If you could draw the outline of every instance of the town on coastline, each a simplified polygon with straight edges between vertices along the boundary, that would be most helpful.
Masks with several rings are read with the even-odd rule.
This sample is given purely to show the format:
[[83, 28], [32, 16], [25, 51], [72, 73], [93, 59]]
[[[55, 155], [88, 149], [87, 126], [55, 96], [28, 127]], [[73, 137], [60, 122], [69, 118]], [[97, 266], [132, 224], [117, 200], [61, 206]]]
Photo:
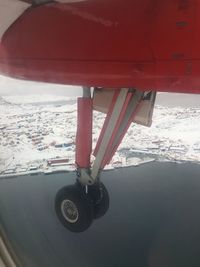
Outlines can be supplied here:
[[[10, 103], [1, 96], [0, 101], [1, 116], [0, 121], [0, 149], [1, 153], [0, 164], [0, 178], [28, 174], [33, 174], [42, 172], [47, 174], [60, 171], [70, 171], [75, 170], [75, 147], [76, 125], [76, 105], [73, 100], [69, 103], [39, 104], [41, 105]], [[184, 161], [200, 162], [200, 142], [198, 135], [195, 131], [200, 125], [195, 122], [200, 121], [200, 109], [194, 108], [169, 108], [156, 106], [155, 111], [155, 121], [152, 128], [146, 128], [142, 126], [133, 124], [130, 128], [127, 134], [113, 159], [107, 167], [107, 169], [128, 166], [137, 166], [143, 163], [154, 161], [169, 161], [186, 162]], [[103, 123], [104, 114], [94, 112], [94, 123], [93, 138], [94, 146], [97, 139]], [[188, 125], [188, 117], [192, 124]], [[183, 138], [187, 135], [187, 139]]]

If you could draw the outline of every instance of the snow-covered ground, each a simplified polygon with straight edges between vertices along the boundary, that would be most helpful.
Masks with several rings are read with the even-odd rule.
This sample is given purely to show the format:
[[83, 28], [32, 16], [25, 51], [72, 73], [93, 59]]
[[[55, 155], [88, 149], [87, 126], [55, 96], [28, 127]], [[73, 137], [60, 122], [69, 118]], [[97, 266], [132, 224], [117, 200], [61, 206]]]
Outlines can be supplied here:
[[35, 95], [21, 95], [20, 97], [18, 96], [13, 95], [3, 96], [3, 99], [8, 102], [12, 104], [34, 104], [39, 103], [37, 104], [44, 103], [62, 101], [69, 101], [74, 98], [72, 98], [67, 96], [58, 96], [54, 95], [54, 96], [46, 94], [43, 95], [39, 95], [41, 96]]
[[[76, 122], [76, 106], [75, 99], [67, 97], [46, 95], [47, 96], [32, 96], [8, 96], [0, 97], [0, 170], [1, 176], [19, 174], [42, 171], [47, 172], [54, 170], [74, 170]], [[187, 161], [200, 162], [200, 108], [166, 107], [160, 106], [156, 106], [154, 113], [152, 126], [149, 128], [134, 124], [130, 128], [112, 161], [107, 168], [135, 165], [155, 160], [161, 161], [165, 160], [182, 162]], [[103, 123], [105, 115], [94, 111], [93, 147], [94, 147]], [[66, 162], [61, 166], [53, 167], [48, 165], [48, 159], [64, 158]]]

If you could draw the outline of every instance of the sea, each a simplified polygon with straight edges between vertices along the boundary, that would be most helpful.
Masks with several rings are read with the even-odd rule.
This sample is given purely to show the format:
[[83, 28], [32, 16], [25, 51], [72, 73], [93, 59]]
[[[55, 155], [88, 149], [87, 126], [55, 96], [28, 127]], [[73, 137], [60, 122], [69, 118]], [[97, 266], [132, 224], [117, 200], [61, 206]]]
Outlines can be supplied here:
[[109, 199], [109, 205], [106, 214], [98, 219], [94, 219], [90, 227], [82, 233], [72, 233], [60, 223], [55, 211], [55, 198], [58, 191], [64, 187], [74, 185], [76, 181], [76, 176], [75, 172], [53, 174], [49, 175], [42, 174], [36, 175], [19, 176], [14, 178], [0, 180], [0, 216], [1, 230], [18, 260], [22, 266], [37, 267], [123, 267], [196, 267], [200, 266], [200, 210], [199, 206], [200, 200], [200, 164], [167, 162], [153, 162], [135, 167], [121, 168], [102, 172], [101, 179], [108, 193]]

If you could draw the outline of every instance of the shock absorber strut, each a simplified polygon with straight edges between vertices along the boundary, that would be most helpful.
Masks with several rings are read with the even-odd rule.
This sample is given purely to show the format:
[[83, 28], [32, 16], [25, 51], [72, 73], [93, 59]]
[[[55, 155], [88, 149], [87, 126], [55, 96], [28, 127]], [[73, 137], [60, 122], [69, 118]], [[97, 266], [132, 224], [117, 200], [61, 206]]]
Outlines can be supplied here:
[[[78, 178], [81, 178], [81, 181], [84, 185], [87, 181], [87, 184], [92, 184], [92, 180], [90, 183], [90, 177], [89, 179], [91, 163], [90, 159], [92, 151], [92, 118], [93, 112], [91, 95], [91, 91], [89, 87], [83, 87], [83, 97], [78, 98], [77, 105], [77, 111], [78, 115], [77, 120], [77, 124], [76, 145], [76, 162]], [[87, 180], [84, 180], [84, 176], [85, 178]]]

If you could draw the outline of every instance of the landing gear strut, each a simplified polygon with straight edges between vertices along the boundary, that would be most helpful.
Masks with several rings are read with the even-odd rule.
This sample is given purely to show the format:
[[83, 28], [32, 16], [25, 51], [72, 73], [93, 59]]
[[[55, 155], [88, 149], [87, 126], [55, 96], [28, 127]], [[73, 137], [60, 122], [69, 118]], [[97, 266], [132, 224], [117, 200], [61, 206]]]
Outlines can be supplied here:
[[[100, 175], [101, 171], [111, 160], [129, 127], [131, 123], [136, 117], [140, 113], [137, 119], [138, 121], [147, 117], [147, 123], [143, 119], [142, 124], [149, 124], [150, 121], [155, 100], [155, 93], [151, 92], [143, 92], [138, 90], [125, 88], [120, 90], [114, 90], [109, 104], [106, 111], [107, 115], [94, 152], [95, 160], [91, 167], [90, 157], [92, 152], [92, 126], [93, 100], [91, 96], [90, 88], [84, 86], [83, 91], [83, 97], [78, 99], [78, 120], [76, 140], [76, 154], [77, 176], [77, 181], [76, 185], [66, 187], [60, 190], [56, 197], [55, 206], [58, 217], [63, 225], [70, 230], [74, 232], [81, 232], [87, 229], [91, 224], [93, 220], [102, 217], [107, 212], [109, 205], [109, 196], [105, 187], [100, 181]], [[150, 105], [144, 106], [144, 102], [145, 99], [149, 101]], [[142, 104], [144, 107], [145, 115], [140, 112]]]
[[78, 98], [78, 123], [76, 141], [77, 146], [76, 149], [76, 164], [78, 168], [78, 179], [81, 184], [86, 185], [90, 185], [95, 184], [98, 179], [99, 179], [101, 170], [109, 163], [117, 149], [140, 107], [144, 92], [136, 90], [126, 89], [116, 90], [113, 95], [112, 100], [108, 108], [107, 115], [98, 141], [94, 152], [95, 160], [91, 169], [90, 158], [92, 147], [92, 113], [93, 107], [89, 92], [90, 88], [84, 88], [84, 94], [88, 97]]

